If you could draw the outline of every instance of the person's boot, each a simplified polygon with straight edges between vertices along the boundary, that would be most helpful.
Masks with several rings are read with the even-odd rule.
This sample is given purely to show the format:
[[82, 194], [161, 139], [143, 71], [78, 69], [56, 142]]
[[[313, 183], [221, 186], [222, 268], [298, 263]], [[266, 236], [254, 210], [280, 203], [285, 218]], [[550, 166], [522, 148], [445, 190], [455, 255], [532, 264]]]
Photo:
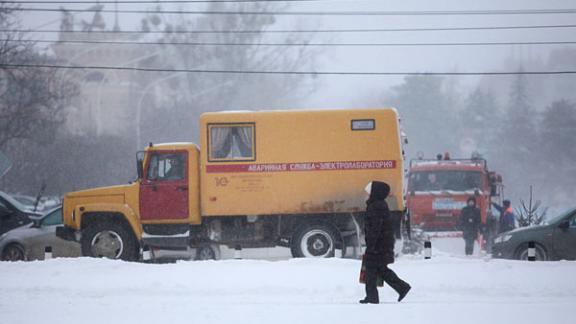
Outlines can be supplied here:
[[379, 301], [375, 299], [370, 299], [372, 298], [365, 297], [365, 298], [359, 301], [359, 303], [364, 304], [379, 304]]
[[398, 291], [399, 296], [398, 298], [398, 302], [402, 301], [408, 293], [410, 291], [411, 287], [408, 283], [405, 282], [402, 286]]

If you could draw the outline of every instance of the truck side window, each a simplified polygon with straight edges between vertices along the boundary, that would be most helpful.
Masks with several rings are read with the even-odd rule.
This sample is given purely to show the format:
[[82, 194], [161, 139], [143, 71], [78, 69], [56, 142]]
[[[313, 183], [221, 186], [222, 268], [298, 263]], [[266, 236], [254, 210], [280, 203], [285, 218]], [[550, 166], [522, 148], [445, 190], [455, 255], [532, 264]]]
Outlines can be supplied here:
[[217, 160], [254, 160], [254, 124], [249, 125], [210, 125], [209, 128], [210, 135], [209, 140], [209, 147], [210, 161]]
[[175, 154], [156, 154], [152, 155], [150, 159], [150, 163], [148, 169], [147, 180], [180, 180], [184, 179], [185, 175], [186, 158], [184, 154], [180, 153]]
[[156, 180], [158, 177], [158, 155], [152, 155], [150, 159], [150, 162], [148, 167], [147, 178], [149, 180]]

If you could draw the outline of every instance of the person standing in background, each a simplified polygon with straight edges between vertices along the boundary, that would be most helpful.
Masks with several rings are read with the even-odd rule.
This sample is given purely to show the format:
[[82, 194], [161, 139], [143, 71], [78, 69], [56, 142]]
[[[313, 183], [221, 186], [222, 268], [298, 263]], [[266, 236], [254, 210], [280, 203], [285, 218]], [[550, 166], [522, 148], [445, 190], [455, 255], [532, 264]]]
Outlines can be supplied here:
[[472, 196], [467, 199], [467, 205], [461, 211], [459, 222], [459, 226], [463, 233], [463, 237], [465, 241], [465, 255], [472, 255], [474, 248], [474, 242], [478, 237], [481, 221], [480, 209], [476, 205], [476, 198]]
[[491, 204], [500, 212], [499, 227], [498, 232], [499, 234], [513, 230], [515, 227], [515, 216], [511, 204], [510, 200], [503, 200], [503, 207], [495, 203]]

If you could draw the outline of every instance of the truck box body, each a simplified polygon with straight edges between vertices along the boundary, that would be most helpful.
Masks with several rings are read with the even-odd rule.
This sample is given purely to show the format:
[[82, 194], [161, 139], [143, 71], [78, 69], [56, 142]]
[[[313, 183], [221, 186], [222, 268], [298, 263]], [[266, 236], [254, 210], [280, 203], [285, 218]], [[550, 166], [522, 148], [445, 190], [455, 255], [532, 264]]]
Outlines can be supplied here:
[[197, 248], [211, 244], [258, 247], [282, 245], [290, 246], [294, 257], [326, 257], [334, 254], [335, 249], [357, 244], [367, 197], [364, 189], [371, 180], [384, 181], [390, 185], [391, 192], [387, 200], [399, 232], [401, 216], [404, 210], [404, 160], [398, 114], [395, 109], [355, 109], [351, 110], [318, 110], [205, 113], [200, 117], [200, 144], [178, 143], [150, 144], [138, 158], [138, 180], [128, 185], [90, 189], [66, 194], [63, 203], [64, 226], [57, 231], [58, 237], [81, 242], [84, 255], [137, 260], [142, 249], [151, 247], [177, 249]]
[[[203, 216], [333, 213], [357, 212], [365, 208], [364, 188], [368, 182], [376, 179], [391, 184], [392, 190], [389, 202], [392, 210], [403, 210], [403, 164], [400, 144], [397, 112], [392, 109], [362, 110], [274, 111], [270, 112], [210, 113], [201, 116], [201, 203]], [[226, 146], [227, 152], [218, 152], [216, 145], [223, 146], [217, 137], [223, 134], [232, 145]], [[245, 132], [247, 141], [253, 147], [240, 149], [236, 147], [242, 144], [241, 132]]]

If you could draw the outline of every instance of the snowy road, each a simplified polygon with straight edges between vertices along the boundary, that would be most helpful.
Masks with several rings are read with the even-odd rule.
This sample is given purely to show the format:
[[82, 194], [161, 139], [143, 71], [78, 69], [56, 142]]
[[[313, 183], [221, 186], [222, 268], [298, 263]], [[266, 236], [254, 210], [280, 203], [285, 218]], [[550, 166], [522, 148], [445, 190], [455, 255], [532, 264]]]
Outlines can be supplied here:
[[363, 297], [363, 287], [357, 283], [359, 262], [354, 260], [334, 259], [311, 260], [303, 259], [276, 261], [234, 260], [195, 262], [180, 262], [176, 264], [153, 265], [94, 259], [56, 259], [43, 262], [13, 263], [0, 263], [0, 323], [251, 323], [453, 323], [507, 323], [574, 323], [576, 319], [574, 308], [576, 304], [576, 262], [556, 262], [538, 263], [441, 256], [431, 260], [403, 257], [392, 267], [413, 285], [413, 290], [402, 303], [397, 303], [395, 293], [389, 288], [380, 289], [381, 305], [360, 305], [356, 302]]

